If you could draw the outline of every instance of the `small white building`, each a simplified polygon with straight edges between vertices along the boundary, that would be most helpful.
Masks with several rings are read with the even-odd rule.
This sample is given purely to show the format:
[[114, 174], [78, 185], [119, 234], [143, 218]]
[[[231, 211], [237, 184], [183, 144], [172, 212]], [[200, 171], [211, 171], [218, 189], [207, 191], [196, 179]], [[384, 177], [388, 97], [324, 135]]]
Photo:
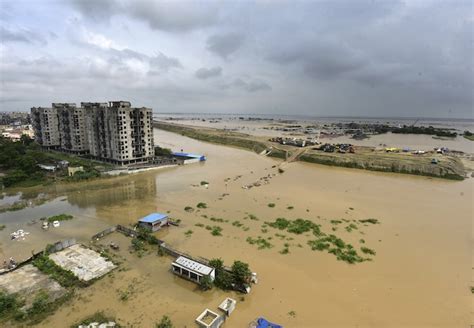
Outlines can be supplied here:
[[182, 256], [179, 256], [172, 264], [172, 269], [173, 273], [182, 277], [186, 279], [190, 280], [199, 284], [201, 283], [201, 279], [205, 276], [209, 276], [212, 282], [215, 278], [215, 270], [214, 268]]

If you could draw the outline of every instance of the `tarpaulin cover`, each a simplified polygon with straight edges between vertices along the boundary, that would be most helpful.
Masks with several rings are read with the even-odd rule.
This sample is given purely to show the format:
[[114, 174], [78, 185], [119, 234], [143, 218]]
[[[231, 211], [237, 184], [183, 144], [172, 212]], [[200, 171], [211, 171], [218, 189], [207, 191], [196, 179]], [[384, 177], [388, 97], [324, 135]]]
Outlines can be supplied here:
[[278, 325], [270, 322], [263, 318], [259, 318], [257, 321], [257, 328], [284, 328], [280, 325]]

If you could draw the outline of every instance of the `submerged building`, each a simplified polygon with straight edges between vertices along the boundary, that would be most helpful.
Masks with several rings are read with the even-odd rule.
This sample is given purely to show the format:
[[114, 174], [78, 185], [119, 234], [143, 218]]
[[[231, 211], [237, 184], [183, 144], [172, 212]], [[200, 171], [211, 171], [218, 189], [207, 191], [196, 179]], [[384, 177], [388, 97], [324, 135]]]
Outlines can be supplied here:
[[53, 147], [77, 153], [88, 154], [98, 159], [120, 164], [129, 164], [146, 162], [154, 157], [154, 149], [152, 109], [143, 107], [139, 108], [131, 107], [131, 103], [127, 101], [112, 101], [108, 103], [101, 103], [81, 102], [81, 108], [72, 103], [54, 103], [51, 108], [32, 108], [33, 125], [37, 142], [41, 145], [47, 147]]

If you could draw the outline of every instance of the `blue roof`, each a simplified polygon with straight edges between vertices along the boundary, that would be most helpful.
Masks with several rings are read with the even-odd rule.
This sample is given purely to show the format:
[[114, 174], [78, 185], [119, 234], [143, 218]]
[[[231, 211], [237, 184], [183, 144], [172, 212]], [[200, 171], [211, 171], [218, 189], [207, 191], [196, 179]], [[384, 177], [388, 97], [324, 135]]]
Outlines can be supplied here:
[[174, 152], [173, 155], [175, 156], [184, 157], [197, 158], [201, 159], [206, 157], [203, 155], [189, 153], [179, 152]]
[[168, 216], [168, 215], [160, 213], [152, 213], [140, 219], [139, 222], [150, 223], [166, 219]]

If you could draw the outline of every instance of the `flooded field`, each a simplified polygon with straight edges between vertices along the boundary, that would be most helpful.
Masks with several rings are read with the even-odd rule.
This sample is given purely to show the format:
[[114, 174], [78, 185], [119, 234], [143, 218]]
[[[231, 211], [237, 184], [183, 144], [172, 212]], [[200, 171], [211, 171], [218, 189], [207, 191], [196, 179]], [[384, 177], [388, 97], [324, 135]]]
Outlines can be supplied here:
[[[156, 236], [176, 248], [197, 256], [212, 258], [221, 257], [228, 266], [236, 259], [248, 262], [252, 270], [258, 273], [259, 282], [248, 296], [217, 290], [202, 292], [192, 283], [174, 276], [169, 270], [172, 258], [158, 256], [153, 251], [141, 258], [127, 251], [131, 239], [114, 233], [101, 242], [105, 244], [112, 241], [120, 245], [121, 267], [89, 287], [79, 291], [77, 296], [39, 326], [46, 327], [64, 327], [99, 310], [105, 310], [130, 327], [151, 327], [165, 314], [170, 316], [176, 327], [195, 327], [194, 319], [207, 307], [214, 311], [225, 297], [233, 297], [239, 303], [225, 327], [244, 327], [259, 315], [287, 327], [465, 327], [473, 323], [471, 255], [472, 251], [473, 179], [457, 182], [420, 177], [386, 174], [300, 163], [286, 164], [284, 173], [279, 173], [275, 166], [279, 161], [246, 151], [204, 143], [166, 132], [155, 130], [155, 143], [163, 147], [205, 154], [208, 162], [85, 183], [49, 187], [41, 191], [50, 194], [51, 200], [40, 206], [0, 214], [0, 223], [7, 226], [0, 234], [0, 261], [13, 256], [18, 260], [30, 256], [32, 250], [39, 250], [49, 242], [75, 237], [78, 241], [88, 244], [92, 235], [114, 224], [130, 225], [151, 212], [169, 212], [171, 217], [182, 219], [182, 225], [158, 232]], [[377, 251], [372, 261], [350, 265], [325, 252], [313, 251], [306, 243], [315, 237], [305, 234], [297, 235], [262, 225], [279, 217], [289, 219], [304, 218], [321, 225], [321, 230], [334, 234], [358, 249], [363, 245]], [[62, 222], [60, 227], [44, 231], [34, 219], [68, 212], [76, 217], [72, 220]], [[336, 227], [330, 220], [358, 220], [376, 218], [381, 224], [357, 224], [357, 229], [347, 231], [344, 224]], [[267, 239], [273, 247], [260, 250], [245, 240], [260, 237]], [[271, 174], [270, 183], [247, 190], [241, 188]], [[10, 241], [10, 233], [19, 229], [31, 232], [22, 240]], [[223, 236], [214, 236], [206, 229], [195, 224], [221, 227]], [[207, 209], [196, 209], [199, 202], [207, 203]], [[193, 213], [183, 210], [187, 205], [194, 208]], [[210, 182], [208, 188], [201, 186], [200, 181]], [[21, 197], [34, 197], [33, 190]], [[9, 195], [7, 199], [17, 199], [16, 195]], [[286, 247], [289, 253], [281, 252]]]

